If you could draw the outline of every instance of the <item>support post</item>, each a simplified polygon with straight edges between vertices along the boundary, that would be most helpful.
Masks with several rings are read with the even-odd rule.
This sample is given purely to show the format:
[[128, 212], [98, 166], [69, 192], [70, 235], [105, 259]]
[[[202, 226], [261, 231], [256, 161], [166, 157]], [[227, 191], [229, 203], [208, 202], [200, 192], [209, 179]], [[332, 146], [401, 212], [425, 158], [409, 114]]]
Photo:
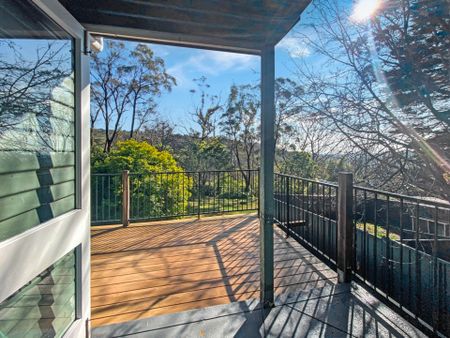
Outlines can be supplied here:
[[272, 307], [274, 302], [274, 257], [273, 234], [274, 212], [274, 196], [273, 192], [274, 176], [274, 166], [275, 144], [274, 130], [275, 120], [275, 80], [274, 57], [274, 46], [268, 46], [261, 51], [261, 154], [260, 185], [260, 301], [265, 308]]
[[338, 283], [347, 283], [351, 281], [353, 257], [353, 242], [354, 238], [353, 227], [353, 174], [348, 172], [339, 173], [338, 184], [338, 217], [337, 240], [337, 261]]
[[124, 170], [123, 172], [122, 170], [122, 192], [123, 190], [122, 197], [122, 222], [123, 226], [128, 226], [130, 221], [130, 191], [129, 187], [130, 185], [129, 176], [129, 172], [128, 170]]

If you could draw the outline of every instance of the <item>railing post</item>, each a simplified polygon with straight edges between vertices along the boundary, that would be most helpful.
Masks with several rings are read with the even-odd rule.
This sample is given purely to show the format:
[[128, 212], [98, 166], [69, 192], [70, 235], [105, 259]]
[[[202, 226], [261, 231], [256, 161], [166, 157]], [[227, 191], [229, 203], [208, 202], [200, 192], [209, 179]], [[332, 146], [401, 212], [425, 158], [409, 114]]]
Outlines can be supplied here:
[[289, 237], [290, 227], [290, 190], [289, 185], [290, 187], [290, 181], [289, 176], [286, 176], [286, 190], [285, 188], [286, 194], [286, 231], [286, 237]]
[[257, 206], [257, 216], [260, 217], [260, 168], [258, 168], [257, 173]]
[[128, 170], [124, 170], [123, 172], [122, 170], [122, 192], [123, 190], [122, 197], [122, 222], [123, 226], [128, 226], [130, 221], [130, 191], [129, 186], [130, 188], [129, 172]]
[[198, 177], [197, 194], [198, 195], [197, 198], [198, 207], [197, 214], [199, 220], [200, 218], [201, 212], [200, 207], [201, 197], [200, 193], [201, 195], [201, 172], [198, 172]]
[[343, 283], [347, 283], [351, 281], [353, 254], [353, 193], [353, 174], [348, 172], [339, 173], [338, 184], [338, 216], [337, 239], [337, 262], [338, 282]]

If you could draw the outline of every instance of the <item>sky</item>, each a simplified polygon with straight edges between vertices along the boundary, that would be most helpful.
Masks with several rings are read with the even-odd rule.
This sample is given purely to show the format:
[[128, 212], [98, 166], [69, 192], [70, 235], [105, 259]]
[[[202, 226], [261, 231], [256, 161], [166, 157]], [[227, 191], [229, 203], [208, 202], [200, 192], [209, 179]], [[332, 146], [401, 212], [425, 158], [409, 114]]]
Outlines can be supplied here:
[[[209, 93], [220, 97], [222, 104], [226, 102], [231, 85], [258, 84], [260, 79], [260, 57], [258, 56], [173, 46], [156, 44], [148, 44], [153, 50], [155, 55], [164, 59], [167, 72], [176, 78], [177, 84], [170, 93], [165, 93], [157, 99], [159, 116], [175, 125], [175, 132], [184, 133], [195, 126], [192, 115], [199, 97], [189, 91], [198, 87], [192, 80], [205, 76], [210, 87]], [[310, 67], [318, 67], [321, 63], [320, 56], [315, 53], [294, 33], [300, 29], [310, 37], [313, 32], [307, 32], [304, 25], [314, 22], [315, 10], [311, 4], [303, 13], [300, 22], [277, 45], [275, 49], [275, 65], [276, 77], [289, 77], [295, 80], [295, 68], [299, 61]], [[129, 49], [133, 49], [137, 42], [129, 41], [125, 43]], [[353, 6], [353, 0], [344, 0], [346, 5]], [[377, 0], [359, 0], [363, 2], [372, 2]]]
[[[153, 50], [155, 55], [164, 59], [167, 72], [176, 78], [177, 84], [170, 93], [164, 93], [157, 101], [160, 118], [175, 124], [177, 132], [184, 133], [191, 128], [196, 128], [191, 115], [199, 97], [189, 91], [197, 87], [193, 80], [205, 76], [210, 87], [208, 92], [219, 97], [224, 104], [228, 96], [230, 85], [258, 84], [260, 80], [260, 57], [258, 56], [173, 46], [156, 44], [148, 44]], [[276, 77], [287, 77], [292, 75], [292, 65], [295, 60], [301, 58], [305, 60], [314, 59], [307, 47], [292, 34], [288, 34], [276, 47]], [[129, 41], [125, 43], [130, 50], [138, 43]], [[304, 12], [305, 16], [309, 14]]]
[[[159, 111], [163, 118], [167, 119], [177, 125], [179, 130], [192, 125], [192, 118], [191, 114], [199, 97], [189, 91], [197, 88], [193, 80], [205, 76], [210, 87], [208, 93], [218, 96], [222, 102], [226, 102], [231, 85], [251, 84], [256, 86], [260, 80], [260, 57], [258, 56], [223, 52], [161, 45], [151, 45], [156, 55], [165, 59], [167, 72], [176, 78], [177, 84], [170, 93], [165, 93], [158, 101]], [[284, 70], [283, 62], [287, 63], [290, 58], [289, 43], [277, 48], [277, 70]], [[277, 76], [281, 76], [282, 71], [277, 71]], [[284, 71], [285, 75], [289, 72]]]

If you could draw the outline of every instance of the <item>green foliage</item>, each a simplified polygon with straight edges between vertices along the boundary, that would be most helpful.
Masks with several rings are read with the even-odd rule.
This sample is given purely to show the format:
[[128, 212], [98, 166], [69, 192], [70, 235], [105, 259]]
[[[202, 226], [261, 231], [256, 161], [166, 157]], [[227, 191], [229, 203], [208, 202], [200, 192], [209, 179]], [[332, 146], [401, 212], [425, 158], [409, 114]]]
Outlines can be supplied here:
[[199, 161], [204, 165], [200, 165], [202, 170], [224, 170], [230, 168], [231, 161], [230, 154], [226, 146], [223, 142], [217, 138], [210, 138], [199, 142], [198, 147], [198, 153]]
[[211, 138], [207, 138], [203, 140], [195, 140], [191, 139], [184, 144], [182, 149], [178, 150], [178, 158], [187, 170], [194, 171], [228, 170], [233, 168], [231, 154], [224, 139], [216, 137]]
[[[172, 155], [167, 151], [160, 151], [148, 143], [130, 139], [130, 140], [118, 142], [116, 147], [108, 154], [98, 155], [94, 155], [93, 160], [93, 171], [104, 173], [119, 173], [125, 170], [130, 170], [131, 198], [135, 201], [134, 206], [140, 210], [138, 217], [143, 218], [153, 215], [165, 216], [180, 213], [186, 208], [188, 200], [191, 195], [192, 180], [185, 175], [182, 168], [178, 166]], [[116, 194], [121, 195], [120, 186], [114, 187]], [[156, 174], [165, 172], [177, 173], [172, 175]]]
[[315, 178], [318, 171], [318, 166], [312, 158], [311, 154], [306, 152], [293, 152], [288, 154], [286, 158], [280, 165], [281, 172], [287, 174], [293, 175], [306, 178]]
[[128, 170], [133, 173], [140, 173], [142, 174], [156, 172], [164, 172], [168, 171], [173, 172], [181, 172], [182, 168], [179, 167], [171, 154], [167, 151], [160, 151], [146, 142], [140, 142], [133, 139], [123, 141], [119, 141], [116, 146], [109, 154], [97, 155], [97, 161], [93, 163], [93, 168], [94, 172], [111, 173], [117, 173], [124, 170]]
[[325, 180], [336, 182], [338, 181], [338, 176], [340, 172], [349, 171], [353, 171], [352, 166], [343, 159], [338, 159], [340, 160], [329, 160], [324, 171], [325, 171], [323, 175]]

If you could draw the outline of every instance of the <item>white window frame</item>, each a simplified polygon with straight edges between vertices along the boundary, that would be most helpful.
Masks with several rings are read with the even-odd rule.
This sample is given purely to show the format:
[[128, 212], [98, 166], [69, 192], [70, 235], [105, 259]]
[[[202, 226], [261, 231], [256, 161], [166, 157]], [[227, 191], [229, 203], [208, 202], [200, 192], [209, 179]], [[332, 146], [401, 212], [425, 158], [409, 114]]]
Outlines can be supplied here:
[[87, 321], [90, 317], [90, 131], [90, 119], [89, 56], [85, 54], [85, 30], [57, 0], [31, 0], [34, 4], [66, 31], [74, 38], [75, 96], [75, 144], [76, 194], [75, 209], [63, 214], [4, 241], [0, 242], [0, 303], [10, 296], [66, 254], [72, 250], [76, 250], [76, 311], [76, 319], [66, 332], [65, 337], [83, 337], [88, 335], [87, 326]]

